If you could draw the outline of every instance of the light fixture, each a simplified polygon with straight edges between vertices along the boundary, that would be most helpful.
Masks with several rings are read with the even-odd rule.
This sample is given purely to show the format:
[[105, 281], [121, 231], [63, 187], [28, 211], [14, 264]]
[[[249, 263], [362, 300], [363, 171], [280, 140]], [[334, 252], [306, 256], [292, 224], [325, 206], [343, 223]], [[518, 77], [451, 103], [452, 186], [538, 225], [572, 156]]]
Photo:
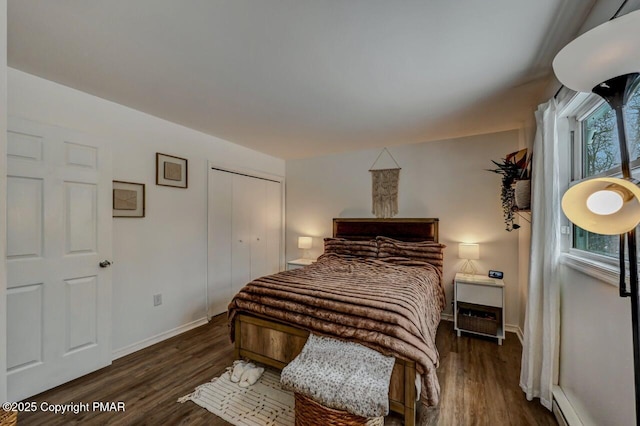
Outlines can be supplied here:
[[[640, 223], [640, 195], [639, 182], [631, 177], [629, 156], [625, 128], [624, 109], [629, 98], [640, 83], [640, 11], [635, 11], [621, 17], [613, 19], [585, 33], [564, 47], [553, 60], [554, 72], [562, 84], [577, 92], [594, 92], [603, 98], [615, 112], [621, 160], [622, 178], [605, 177], [588, 179], [571, 187], [563, 196], [562, 207], [567, 217], [576, 225], [588, 231], [600, 234], [611, 235], [619, 234], [620, 297], [631, 297], [631, 307], [634, 359], [636, 424], [640, 426], [640, 349], [638, 268], [635, 227]], [[626, 286], [625, 247], [630, 251], [628, 255], [630, 272], [629, 291]]]
[[615, 178], [596, 178], [586, 180], [570, 188], [562, 198], [562, 209], [569, 220], [584, 229], [590, 232], [607, 235], [616, 235], [623, 234], [635, 228], [640, 220], [640, 189], [634, 180]]
[[466, 260], [461, 269], [460, 272], [466, 275], [473, 275], [477, 274], [477, 270], [472, 260], [479, 260], [479, 244], [471, 243], [459, 243], [459, 258]]
[[303, 250], [303, 258], [307, 258], [308, 254], [308, 250], [312, 247], [312, 237], [304, 236], [300, 236], [302, 237], [298, 237], [298, 248]]

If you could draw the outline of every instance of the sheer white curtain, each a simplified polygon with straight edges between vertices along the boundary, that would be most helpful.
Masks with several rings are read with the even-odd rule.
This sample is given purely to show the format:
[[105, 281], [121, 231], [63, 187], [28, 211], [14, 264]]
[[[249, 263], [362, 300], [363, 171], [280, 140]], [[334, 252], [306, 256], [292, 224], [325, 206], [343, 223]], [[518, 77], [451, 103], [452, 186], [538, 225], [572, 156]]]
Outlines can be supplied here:
[[532, 220], [531, 251], [528, 294], [526, 311], [520, 385], [529, 400], [538, 397], [546, 408], [551, 409], [553, 385], [557, 383], [557, 373], [559, 346], [559, 281], [558, 272], [560, 249], [560, 214], [559, 171], [556, 102], [553, 98], [546, 103], [541, 104], [535, 114], [537, 126], [533, 149], [532, 192]]

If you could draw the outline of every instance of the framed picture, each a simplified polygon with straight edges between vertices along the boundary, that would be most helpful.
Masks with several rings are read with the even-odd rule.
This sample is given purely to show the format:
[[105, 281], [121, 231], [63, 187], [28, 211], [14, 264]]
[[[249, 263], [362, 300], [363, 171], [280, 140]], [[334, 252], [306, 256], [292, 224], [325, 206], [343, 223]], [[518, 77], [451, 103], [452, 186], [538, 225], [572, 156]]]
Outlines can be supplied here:
[[156, 153], [156, 184], [162, 186], [166, 186], [184, 188], [188, 187], [188, 163], [187, 159], [177, 157], [160, 153]]
[[120, 181], [113, 181], [113, 217], [125, 217], [140, 218], [145, 216], [145, 184]]

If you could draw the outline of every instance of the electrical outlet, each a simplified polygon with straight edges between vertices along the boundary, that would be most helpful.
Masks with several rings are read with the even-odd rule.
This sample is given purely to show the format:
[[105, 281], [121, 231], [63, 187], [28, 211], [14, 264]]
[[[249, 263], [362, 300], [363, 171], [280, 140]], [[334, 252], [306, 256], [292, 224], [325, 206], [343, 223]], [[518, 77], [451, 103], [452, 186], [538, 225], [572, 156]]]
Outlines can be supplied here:
[[157, 294], [153, 296], [153, 300], [154, 306], [158, 306], [162, 304], [162, 296], [161, 294]]

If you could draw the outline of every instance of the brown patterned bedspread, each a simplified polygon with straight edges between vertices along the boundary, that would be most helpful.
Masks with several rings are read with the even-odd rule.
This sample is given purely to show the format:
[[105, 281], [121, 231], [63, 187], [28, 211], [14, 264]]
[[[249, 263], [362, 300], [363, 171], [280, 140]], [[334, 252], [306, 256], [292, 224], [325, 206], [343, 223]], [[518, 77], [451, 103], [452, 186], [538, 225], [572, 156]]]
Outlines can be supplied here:
[[239, 312], [254, 313], [282, 321], [318, 334], [330, 336], [360, 343], [384, 354], [416, 362], [416, 368], [423, 378], [422, 401], [429, 405], [437, 405], [439, 396], [439, 386], [436, 374], [438, 354], [435, 344], [436, 333], [444, 303], [444, 293], [439, 272], [432, 265], [410, 266], [397, 264], [377, 259], [347, 258], [332, 254], [325, 254], [310, 266], [259, 278], [245, 286], [234, 298], [228, 307], [232, 341], [234, 337], [234, 318]]

